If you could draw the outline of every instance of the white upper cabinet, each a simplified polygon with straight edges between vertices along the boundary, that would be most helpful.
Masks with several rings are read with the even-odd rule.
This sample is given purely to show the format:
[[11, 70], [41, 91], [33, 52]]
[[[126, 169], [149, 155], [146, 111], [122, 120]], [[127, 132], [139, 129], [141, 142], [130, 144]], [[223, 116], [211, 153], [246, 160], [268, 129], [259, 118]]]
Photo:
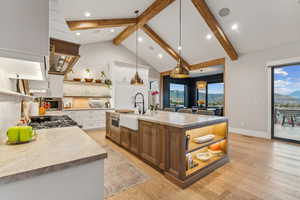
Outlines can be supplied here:
[[47, 56], [49, 53], [49, 0], [1, 0], [0, 13], [1, 34], [0, 41], [0, 57], [7, 57], [31, 61], [43, 62], [43, 56]]
[[62, 98], [63, 96], [63, 84], [64, 76], [62, 75], [48, 75], [49, 87], [49, 92], [48, 96], [51, 97]]

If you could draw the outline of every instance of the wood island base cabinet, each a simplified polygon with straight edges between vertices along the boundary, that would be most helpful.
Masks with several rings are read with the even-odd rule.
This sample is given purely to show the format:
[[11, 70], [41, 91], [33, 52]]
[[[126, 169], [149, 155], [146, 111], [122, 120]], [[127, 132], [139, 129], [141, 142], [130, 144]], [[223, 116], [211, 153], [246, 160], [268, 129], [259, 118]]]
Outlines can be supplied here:
[[[175, 184], [184, 189], [201, 178], [207, 175], [216, 169], [222, 166], [229, 161], [228, 153], [228, 123], [226, 118], [221, 122], [199, 126], [195, 126], [186, 128], [181, 128], [165, 125], [143, 120], [139, 120], [139, 128], [137, 131], [124, 127], [119, 127], [120, 140], [116, 140], [113, 136], [113, 132], [116, 132], [115, 127], [111, 128], [111, 118], [109, 112], [107, 114], [107, 132], [106, 137], [131, 152], [144, 161], [165, 175], [165, 177]], [[213, 134], [214, 138], [207, 142], [200, 144], [193, 142], [195, 138], [209, 134]], [[209, 153], [210, 157], [208, 160], [204, 161], [197, 159], [197, 155], [203, 153]]]

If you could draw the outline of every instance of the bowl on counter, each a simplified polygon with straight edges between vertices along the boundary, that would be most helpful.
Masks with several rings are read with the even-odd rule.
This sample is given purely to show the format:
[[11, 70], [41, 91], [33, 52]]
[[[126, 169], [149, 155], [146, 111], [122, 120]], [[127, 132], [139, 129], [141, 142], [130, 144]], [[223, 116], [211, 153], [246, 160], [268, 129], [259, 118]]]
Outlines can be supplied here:
[[102, 83], [102, 80], [98, 79], [96, 79], [95, 82], [98, 83]]

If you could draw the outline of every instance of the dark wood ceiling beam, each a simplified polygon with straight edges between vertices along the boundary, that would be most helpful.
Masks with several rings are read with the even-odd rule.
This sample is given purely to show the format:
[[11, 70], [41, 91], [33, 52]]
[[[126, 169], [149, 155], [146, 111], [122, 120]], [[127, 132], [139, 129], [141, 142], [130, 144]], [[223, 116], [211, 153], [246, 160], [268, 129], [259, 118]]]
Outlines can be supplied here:
[[206, 68], [212, 66], [221, 65], [225, 65], [225, 58], [218, 58], [220, 59], [215, 59], [204, 62], [203, 62], [196, 64], [190, 65], [189, 67], [191, 71], [193, 70], [197, 70], [202, 68]]
[[100, 28], [110, 28], [114, 27], [127, 26], [131, 25], [136, 24], [136, 19], [134, 18], [124, 18], [120, 19], [102, 19], [84, 20], [66, 21], [67, 25], [68, 25], [70, 30], [72, 31], [79, 30], [93, 29]]
[[138, 29], [142, 27], [151, 19], [159, 13], [173, 2], [176, 0], [155, 0], [155, 2], [150, 5], [138, 18], [137, 20], [137, 24], [128, 26], [128, 27], [119, 34], [113, 41], [114, 44], [117, 45], [121, 44], [122, 42]]
[[189, 66], [188, 62], [183, 59], [171, 46], [167, 43], [155, 32], [153, 30], [149, 25], [145, 24], [142, 28], [143, 31], [154, 41], [163, 49], [178, 62], [180, 58], [182, 61], [184, 66], [189, 70]]
[[[218, 58], [220, 59], [215, 59], [199, 63], [193, 65], [189, 65], [190, 72], [191, 71], [196, 70], [209, 67], [219, 65], [225, 65], [225, 58]], [[168, 76], [170, 75], [172, 70], [167, 70], [169, 71], [160, 72], [160, 76]]]
[[218, 40], [228, 55], [232, 60], [236, 60], [238, 59], [238, 55], [236, 51], [220, 25], [212, 13], [205, 1], [206, 0], [191, 0], [197, 9], [204, 20], [207, 24]]

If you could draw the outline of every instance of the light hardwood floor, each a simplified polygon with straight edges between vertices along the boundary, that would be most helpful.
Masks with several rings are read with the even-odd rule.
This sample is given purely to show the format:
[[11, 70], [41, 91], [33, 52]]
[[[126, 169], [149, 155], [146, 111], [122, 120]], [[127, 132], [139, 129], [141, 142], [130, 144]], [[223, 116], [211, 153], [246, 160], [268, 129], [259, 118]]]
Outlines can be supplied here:
[[105, 131], [90, 131], [87, 133], [100, 144], [108, 144], [115, 150], [119, 152], [130, 160], [135, 165], [151, 177], [151, 179], [143, 183], [130, 188], [112, 197], [107, 200], [230, 200], [252, 200], [256, 199], [273, 200], [300, 200], [300, 145], [243, 136], [235, 134], [230, 134], [230, 151], [229, 149], [230, 162], [197, 182], [188, 188], [183, 190], [171, 183], [161, 174], [131, 154], [105, 138]]

